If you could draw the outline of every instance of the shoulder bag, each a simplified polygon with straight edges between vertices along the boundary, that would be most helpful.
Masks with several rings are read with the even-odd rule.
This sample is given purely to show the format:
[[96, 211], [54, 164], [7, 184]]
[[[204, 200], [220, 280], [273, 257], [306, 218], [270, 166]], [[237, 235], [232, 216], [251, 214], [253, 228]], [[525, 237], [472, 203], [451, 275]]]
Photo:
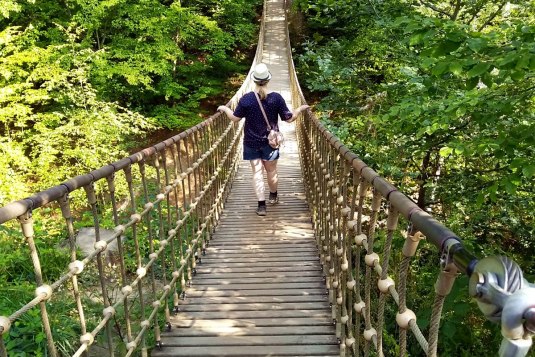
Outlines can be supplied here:
[[265, 111], [258, 95], [255, 91], [254, 93], [256, 98], [263, 115], [266, 122], [268, 131], [269, 131], [268, 138], [269, 145], [274, 149], [278, 148], [283, 144], [284, 140], [282, 133], [273, 129], [272, 128], [267, 118]]

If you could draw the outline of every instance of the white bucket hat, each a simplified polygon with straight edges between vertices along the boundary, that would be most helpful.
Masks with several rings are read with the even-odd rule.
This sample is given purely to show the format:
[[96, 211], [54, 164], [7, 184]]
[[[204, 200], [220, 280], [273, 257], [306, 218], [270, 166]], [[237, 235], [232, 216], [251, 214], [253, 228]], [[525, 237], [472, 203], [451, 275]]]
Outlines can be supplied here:
[[252, 77], [255, 82], [265, 82], [270, 80], [272, 76], [268, 69], [268, 67], [263, 63], [259, 63], [261, 64], [256, 65], [252, 73]]

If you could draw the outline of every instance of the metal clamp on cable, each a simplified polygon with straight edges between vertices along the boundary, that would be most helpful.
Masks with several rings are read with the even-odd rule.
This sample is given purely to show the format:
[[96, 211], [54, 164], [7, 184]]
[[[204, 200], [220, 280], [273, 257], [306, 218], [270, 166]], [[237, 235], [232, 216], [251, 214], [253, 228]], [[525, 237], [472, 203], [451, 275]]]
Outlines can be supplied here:
[[499, 353], [500, 357], [522, 357], [527, 355], [532, 344], [533, 328], [535, 324], [535, 316], [533, 312], [535, 308], [535, 285], [529, 283], [524, 279], [520, 267], [509, 258], [501, 256], [495, 256], [482, 259], [475, 266], [469, 283], [470, 295], [476, 298], [479, 308], [490, 321], [501, 322], [501, 326], [503, 338]]
[[446, 270], [446, 267], [450, 266], [450, 264], [454, 264], [458, 270], [464, 273], [469, 277], [471, 276], [475, 266], [478, 261], [469, 251], [467, 251], [461, 243], [459, 238], [455, 237], [450, 237], [444, 241], [441, 254], [440, 263], [442, 270]]

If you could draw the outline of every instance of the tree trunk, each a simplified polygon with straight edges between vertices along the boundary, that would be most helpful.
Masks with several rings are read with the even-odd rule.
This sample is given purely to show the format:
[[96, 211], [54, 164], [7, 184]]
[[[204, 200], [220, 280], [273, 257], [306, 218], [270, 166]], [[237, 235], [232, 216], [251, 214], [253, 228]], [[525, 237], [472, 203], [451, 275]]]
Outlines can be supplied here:
[[417, 205], [423, 210], [425, 210], [426, 202], [426, 186], [429, 176], [428, 171], [430, 164], [430, 159], [432, 150], [430, 148], [426, 153], [425, 157], [423, 159], [419, 177], [418, 180], [418, 186], [419, 184], [418, 192]]

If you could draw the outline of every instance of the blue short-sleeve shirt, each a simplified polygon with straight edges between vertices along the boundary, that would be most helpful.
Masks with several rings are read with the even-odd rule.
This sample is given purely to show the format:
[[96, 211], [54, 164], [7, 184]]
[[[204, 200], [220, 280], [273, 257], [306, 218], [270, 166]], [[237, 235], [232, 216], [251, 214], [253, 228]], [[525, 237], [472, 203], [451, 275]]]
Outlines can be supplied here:
[[[244, 145], [254, 148], [260, 148], [268, 144], [267, 136], [269, 132], [261, 110], [255, 97], [255, 92], [249, 92], [241, 98], [236, 109], [233, 114], [237, 117], [241, 118], [245, 117], [244, 134]], [[267, 95], [265, 99], [261, 101], [272, 129], [279, 131], [278, 124], [278, 116], [285, 121], [290, 119], [293, 114], [288, 108], [284, 99], [279, 93], [272, 92]]]

